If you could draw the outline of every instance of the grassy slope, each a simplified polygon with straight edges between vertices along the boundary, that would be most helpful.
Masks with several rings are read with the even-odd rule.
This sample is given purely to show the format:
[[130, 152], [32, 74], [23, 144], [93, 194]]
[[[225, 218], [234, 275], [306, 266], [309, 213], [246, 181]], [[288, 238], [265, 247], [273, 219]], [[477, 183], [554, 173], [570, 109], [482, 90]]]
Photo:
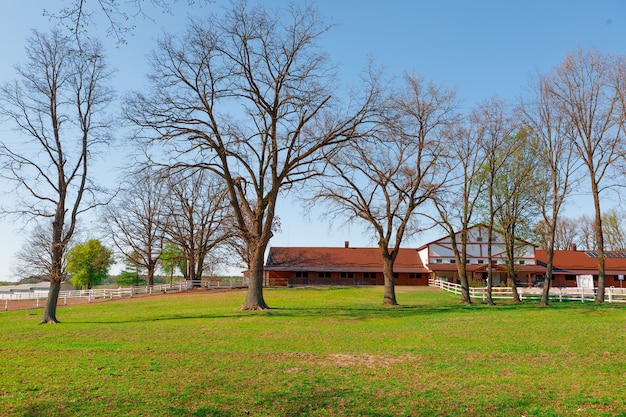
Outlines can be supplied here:
[[394, 308], [381, 307], [382, 288], [353, 289], [287, 289], [266, 291], [266, 300], [274, 309], [262, 313], [238, 312], [244, 293], [195, 291], [187, 294], [61, 307], [57, 313], [63, 324], [38, 326], [41, 310], [0, 313], [0, 416], [344, 416], [349, 415], [372, 416], [492, 415], [513, 416], [626, 416], [626, 400], [622, 392], [626, 383], [626, 306], [567, 303], [540, 309], [533, 304], [466, 307], [458, 304], [457, 298], [430, 288], [400, 288], [397, 293], [402, 306]]

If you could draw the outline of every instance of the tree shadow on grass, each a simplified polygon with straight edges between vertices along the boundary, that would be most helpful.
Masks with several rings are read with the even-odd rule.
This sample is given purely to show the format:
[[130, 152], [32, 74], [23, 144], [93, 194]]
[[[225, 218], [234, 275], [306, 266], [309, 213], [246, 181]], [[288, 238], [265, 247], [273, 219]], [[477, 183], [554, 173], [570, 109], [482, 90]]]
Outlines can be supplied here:
[[14, 411], [11, 415], [24, 417], [62, 417], [76, 415], [80, 414], [64, 409], [57, 404], [49, 401], [42, 402], [41, 401], [33, 404], [27, 404], [17, 408]]
[[[202, 407], [192, 411], [184, 408], [170, 407], [168, 411], [168, 415], [175, 417], [230, 417], [236, 415], [229, 411], [221, 410], [217, 408], [211, 407]], [[241, 413], [237, 415], [242, 415]]]
[[279, 306], [260, 311], [242, 311], [235, 309], [225, 312], [223, 308], [218, 311], [206, 311], [196, 314], [183, 314], [179, 313], [165, 314], [161, 313], [157, 316], [128, 317], [111, 320], [104, 318], [100, 320], [72, 320], [64, 321], [65, 324], [82, 324], [105, 325], [129, 323], [189, 320], [233, 319], [238, 320], [244, 318], [285, 318], [289, 319], [302, 318], [328, 318], [358, 320], [411, 318], [431, 315], [436, 316], [443, 316], [453, 314], [471, 315], [498, 312], [532, 310], [543, 311], [569, 309], [576, 310], [594, 311], [601, 308], [623, 307], [612, 305], [595, 305], [591, 303], [552, 303], [547, 307], [541, 307], [534, 301], [526, 301], [519, 304], [515, 304], [509, 301], [504, 301], [491, 306], [476, 300], [472, 305], [446, 302], [430, 302], [426, 304], [404, 304], [393, 306], [386, 306], [375, 303], [365, 303], [323, 306], [283, 307]]

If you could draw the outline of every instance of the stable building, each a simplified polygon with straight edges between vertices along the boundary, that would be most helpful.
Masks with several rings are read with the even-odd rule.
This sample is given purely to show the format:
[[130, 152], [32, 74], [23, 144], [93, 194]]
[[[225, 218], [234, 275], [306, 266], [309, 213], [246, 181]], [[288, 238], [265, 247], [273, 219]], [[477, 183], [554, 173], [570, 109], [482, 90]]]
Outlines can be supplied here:
[[[273, 286], [304, 285], [383, 285], [384, 281], [382, 257], [378, 248], [352, 248], [347, 241], [343, 247], [272, 247], [269, 252], [264, 270], [264, 285]], [[407, 249], [401, 248], [394, 264], [395, 285], [428, 285], [429, 272], [423, 265], [416, 249]]]
[[[312, 285], [384, 285], [383, 262], [379, 248], [353, 248], [346, 241], [343, 247], [270, 247], [264, 270], [264, 284], [268, 286]], [[471, 286], [485, 286], [489, 267], [491, 267], [493, 286], [510, 286], [513, 278], [518, 286], [529, 286], [542, 285], [546, 271], [546, 251], [538, 249], [531, 243], [519, 240], [516, 248], [515, 273], [511, 277], [507, 267], [506, 250], [502, 233], [494, 230], [489, 243], [486, 225], [480, 224], [468, 229], [466, 249], [467, 257], [465, 266]], [[417, 248], [401, 248], [394, 264], [395, 285], [428, 285], [429, 278], [459, 283], [459, 278], [452, 238], [447, 236]], [[588, 287], [597, 286], [598, 262], [596, 251], [579, 251], [573, 246], [568, 250], [557, 250], [554, 257], [553, 287]], [[626, 274], [626, 251], [605, 251], [606, 286], [623, 287]], [[459, 231], [455, 236], [457, 244], [461, 245], [461, 235]], [[489, 247], [491, 247], [491, 266], [489, 262]]]
[[[515, 277], [510, 277], [507, 267], [506, 250], [502, 233], [493, 229], [491, 242], [488, 241], [488, 226], [480, 224], [467, 230], [466, 257], [466, 269], [470, 283], [480, 286], [486, 283], [489, 265], [489, 246], [491, 246], [491, 258], [492, 284], [496, 286], [505, 285], [509, 286], [511, 279], [515, 279], [517, 284], [531, 286], [538, 280], [543, 279], [545, 272], [545, 266], [538, 265], [536, 261], [536, 247], [518, 238], [516, 248], [515, 269]], [[423, 264], [431, 273], [431, 278], [457, 283], [459, 282], [458, 270], [454, 253], [452, 237], [447, 236], [429, 243], [417, 249]], [[455, 238], [459, 251], [461, 247], [461, 232], [457, 232]]]
[[[554, 252], [552, 287], [581, 287], [590, 288], [597, 287], [598, 271], [598, 255], [597, 251], [577, 250], [576, 245], [572, 245], [569, 250], [558, 250]], [[605, 251], [605, 284], [607, 288], [612, 286], [620, 288], [624, 286], [624, 279], [626, 275], [626, 251]], [[543, 250], [536, 250], [537, 263], [545, 268], [547, 260], [547, 253]]]

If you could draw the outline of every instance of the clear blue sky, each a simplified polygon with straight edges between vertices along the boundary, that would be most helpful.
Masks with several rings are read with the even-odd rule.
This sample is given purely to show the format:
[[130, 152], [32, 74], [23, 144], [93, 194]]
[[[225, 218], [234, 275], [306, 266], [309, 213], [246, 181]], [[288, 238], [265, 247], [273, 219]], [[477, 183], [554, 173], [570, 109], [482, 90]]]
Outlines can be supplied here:
[[[604, 52], [626, 54], [626, 2], [619, 0], [580, 1], [576, 0], [475, 1], [369, 0], [320, 0], [315, 3], [322, 17], [337, 26], [323, 39], [321, 47], [329, 52], [334, 63], [339, 66], [344, 83], [353, 83], [370, 58], [394, 74], [409, 72], [456, 89], [468, 108], [494, 94], [511, 101], [522, 95], [530, 77], [537, 72], [546, 72], [560, 63], [567, 54], [578, 48], [596, 48]], [[173, 17], [152, 13], [153, 21], [141, 19], [136, 21], [137, 28], [127, 45], [116, 47], [111, 39], [105, 39], [112, 67], [118, 69], [114, 85], [119, 94], [141, 86], [147, 69], [145, 57], [154, 46], [154, 41], [162, 31], [176, 32], [184, 29], [188, 14], [198, 15], [217, 10], [228, 5], [229, 1], [219, 0], [204, 8], [190, 11], [185, 0], [179, 0]], [[65, 2], [61, 0], [6, 1], [0, 16], [0, 83], [15, 78], [13, 65], [24, 60], [24, 42], [31, 28], [46, 30], [51, 24], [42, 14], [44, 7], [54, 11]], [[318, 219], [318, 213], [304, 213], [297, 203], [286, 202], [278, 207], [283, 229], [270, 244], [274, 246], [341, 246], [346, 239], [354, 246], [369, 246], [374, 243], [359, 224], [344, 228], [333, 227], [332, 231]], [[0, 229], [0, 280], [11, 280], [10, 268], [14, 254], [21, 246], [23, 233], [17, 224], [1, 219]], [[122, 140], [113, 152], [103, 156], [97, 174], [108, 181], [116, 177], [124, 147]], [[439, 236], [438, 233], [413, 239], [409, 244], [419, 245]], [[8, 126], [0, 123], [0, 138], [14, 135]], [[265, 5], [287, 5], [288, 1], [266, 0]], [[584, 198], [579, 203], [573, 204], [571, 210], [585, 209]], [[3, 199], [12, 198], [3, 190]]]

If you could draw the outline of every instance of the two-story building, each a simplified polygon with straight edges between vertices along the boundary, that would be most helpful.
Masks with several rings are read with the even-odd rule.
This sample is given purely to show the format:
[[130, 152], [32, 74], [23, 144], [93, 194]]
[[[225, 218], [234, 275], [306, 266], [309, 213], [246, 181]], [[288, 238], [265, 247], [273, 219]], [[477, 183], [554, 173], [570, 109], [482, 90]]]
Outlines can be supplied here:
[[[343, 247], [271, 247], [267, 258], [264, 274], [265, 285], [272, 286], [303, 285], [380, 285], [384, 283], [382, 258], [378, 248], [353, 248], [346, 241]], [[514, 266], [515, 276], [509, 274], [502, 234], [494, 230], [491, 243], [487, 237], [487, 226], [477, 225], [468, 229], [466, 269], [471, 285], [484, 285], [488, 272], [491, 267], [494, 286], [509, 285], [514, 278], [519, 286], [530, 286], [542, 283], [546, 270], [546, 252], [525, 241], [518, 241]], [[395, 284], [400, 285], [428, 285], [428, 278], [434, 278], [457, 282], [459, 276], [451, 238], [446, 236], [417, 248], [401, 248], [394, 266]], [[587, 287], [590, 279], [597, 284], [598, 266], [597, 251], [579, 251], [573, 247], [568, 250], [555, 251], [553, 279], [553, 287], [579, 286], [583, 281]], [[626, 274], [626, 252], [606, 252], [606, 285], [619, 287], [623, 285]], [[460, 248], [460, 233], [456, 233], [456, 239]], [[491, 249], [491, 265], [489, 261], [489, 249]]]

